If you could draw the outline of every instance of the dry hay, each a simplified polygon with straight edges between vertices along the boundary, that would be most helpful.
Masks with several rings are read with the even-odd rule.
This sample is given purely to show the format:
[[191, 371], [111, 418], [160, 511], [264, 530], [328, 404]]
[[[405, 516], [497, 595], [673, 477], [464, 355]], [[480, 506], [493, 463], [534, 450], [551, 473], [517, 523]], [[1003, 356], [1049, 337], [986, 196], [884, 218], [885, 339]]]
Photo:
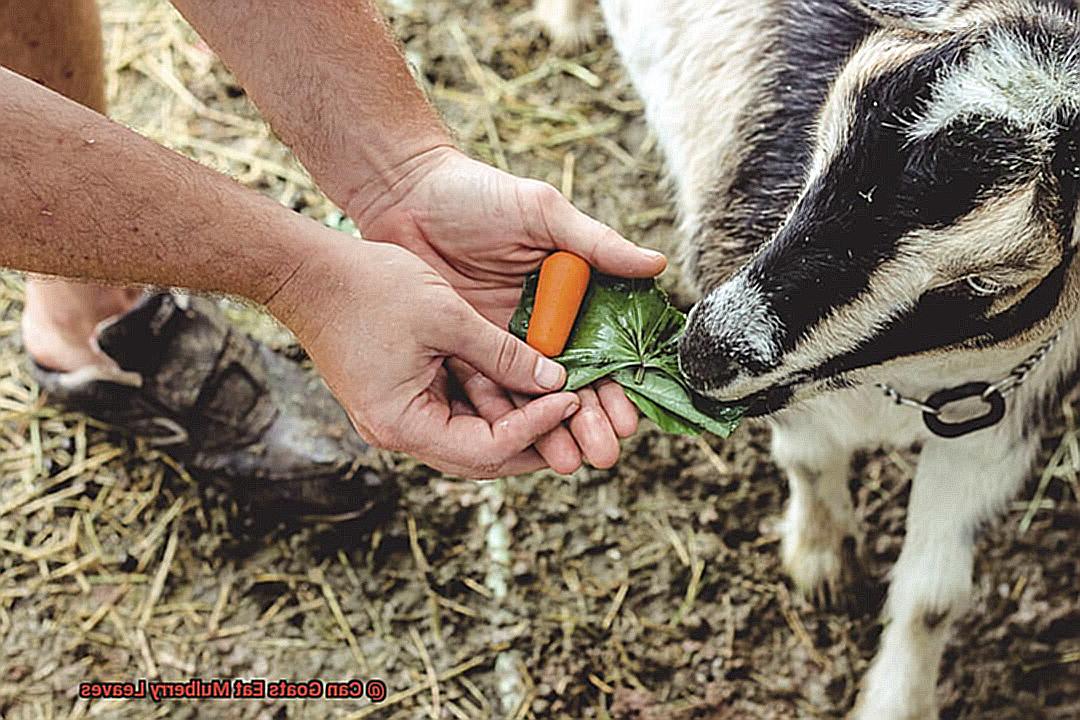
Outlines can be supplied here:
[[[447, 718], [754, 718], [835, 717], [849, 706], [880, 629], [870, 616], [817, 611], [789, 593], [777, 566], [775, 518], [784, 489], [764, 450], [764, 432], [747, 428], [725, 443], [673, 439], [646, 429], [627, 444], [623, 462], [612, 472], [583, 471], [568, 480], [544, 474], [487, 485], [447, 482], [404, 458], [386, 457], [387, 470], [405, 486], [403, 506], [371, 534], [345, 522], [254, 532], [235, 501], [195, 482], [162, 451], [93, 421], [43, 404], [18, 348], [21, 283], [9, 274], [0, 282], [0, 717]], [[525, 2], [397, 2], [390, 3], [418, 76], [470, 152], [501, 167], [550, 181], [589, 211], [638, 241], [669, 251], [673, 213], [659, 182], [659, 161], [634, 96], [607, 45], [569, 60], [552, 57], [533, 29], [514, 23]], [[980, 550], [977, 611], [965, 620], [947, 655], [942, 693], [947, 717], [992, 718], [1075, 717], [1079, 695], [1076, 584], [1078, 432], [1068, 405], [1064, 428], [1048, 446], [1045, 469]], [[233, 80], [167, 4], [148, 0], [104, 0], [109, 99], [114, 118], [316, 219], [337, 225], [341, 217], [259, 119]], [[198, 703], [88, 702], [74, 697], [79, 680], [147, 677], [183, 680], [193, 677], [384, 678], [392, 696], [378, 708], [351, 701]], [[898, 550], [911, 465], [907, 454], [876, 454], [862, 459], [856, 505], [871, 534], [872, 569], [880, 578]], [[237, 303], [229, 311], [257, 334], [283, 348], [292, 341], [274, 322]]]

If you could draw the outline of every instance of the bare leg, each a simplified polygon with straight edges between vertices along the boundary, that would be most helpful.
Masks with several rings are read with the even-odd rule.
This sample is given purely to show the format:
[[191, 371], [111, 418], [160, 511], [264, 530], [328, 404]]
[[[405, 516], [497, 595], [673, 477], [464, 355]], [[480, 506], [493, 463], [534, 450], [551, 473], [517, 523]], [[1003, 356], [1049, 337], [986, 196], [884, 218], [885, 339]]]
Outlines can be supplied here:
[[[0, 0], [0, 64], [34, 80], [98, 112], [105, 112], [101, 27], [95, 0]], [[92, 365], [111, 365], [112, 361], [97, 351], [92, 342], [93, 330], [100, 321], [129, 309], [138, 297], [138, 291], [56, 280], [28, 279], [26, 308], [23, 318], [23, 339], [27, 351], [38, 363], [55, 370], [68, 371]]]

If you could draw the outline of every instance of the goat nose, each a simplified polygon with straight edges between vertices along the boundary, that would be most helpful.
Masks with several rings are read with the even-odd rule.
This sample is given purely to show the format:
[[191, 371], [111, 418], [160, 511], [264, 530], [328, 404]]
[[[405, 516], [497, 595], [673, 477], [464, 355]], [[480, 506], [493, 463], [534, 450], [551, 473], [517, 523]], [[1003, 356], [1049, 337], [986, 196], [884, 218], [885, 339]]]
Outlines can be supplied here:
[[736, 379], [745, 369], [739, 362], [735, 355], [726, 349], [720, 336], [711, 332], [700, 322], [695, 322], [693, 316], [679, 342], [679, 363], [682, 374], [695, 391], [705, 394], [712, 390], [727, 385]]
[[692, 311], [679, 345], [680, 366], [688, 382], [700, 393], [714, 396], [732, 386], [765, 373], [778, 364], [781, 345], [782, 325], [761, 291], [744, 276], [738, 275], [705, 297]]

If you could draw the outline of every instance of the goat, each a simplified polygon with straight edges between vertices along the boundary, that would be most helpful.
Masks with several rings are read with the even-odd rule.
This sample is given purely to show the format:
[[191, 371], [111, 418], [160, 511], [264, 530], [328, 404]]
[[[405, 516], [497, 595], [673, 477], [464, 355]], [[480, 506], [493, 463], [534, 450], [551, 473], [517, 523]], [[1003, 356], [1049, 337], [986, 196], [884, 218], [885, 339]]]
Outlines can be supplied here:
[[[1080, 291], [1076, 221], [1080, 166], [1080, 27], [1074, 2], [1063, 0], [600, 0], [607, 28], [647, 109], [674, 183], [686, 271], [701, 293], [680, 346], [681, 366], [691, 385], [709, 398], [745, 405], [773, 426], [772, 454], [789, 479], [790, 498], [782, 524], [782, 562], [798, 590], [814, 598], [837, 596], [861, 555], [862, 539], [847, 487], [852, 452], [868, 446], [923, 444], [911, 492], [904, 546], [892, 572], [882, 641], [850, 716], [858, 720], [922, 720], [937, 717], [935, 686], [949, 627], [971, 598], [974, 534], [1016, 494], [1036, 459], [1042, 422], [1077, 377]], [[578, 0], [545, 0], [560, 23], [580, 24]], [[963, 400], [968, 420], [956, 419]]]

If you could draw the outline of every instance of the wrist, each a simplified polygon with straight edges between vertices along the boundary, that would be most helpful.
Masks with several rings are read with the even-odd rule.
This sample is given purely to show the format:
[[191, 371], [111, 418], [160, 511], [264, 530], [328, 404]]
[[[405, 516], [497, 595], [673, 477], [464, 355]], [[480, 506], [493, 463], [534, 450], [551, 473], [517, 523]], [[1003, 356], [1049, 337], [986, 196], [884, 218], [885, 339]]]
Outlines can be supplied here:
[[364, 244], [342, 233], [322, 227], [313, 221], [297, 215], [292, 226], [284, 228], [282, 241], [276, 245], [276, 272], [260, 280], [248, 298], [266, 308], [277, 320], [290, 329], [305, 346], [318, 335], [321, 329], [312, 325], [323, 314], [310, 312], [311, 308], [322, 307], [333, 290], [340, 289], [336, 280], [342, 270], [341, 265], [348, 258], [361, 252], [359, 247], [351, 248], [349, 253], [343, 252], [343, 245], [355, 246]]
[[395, 211], [404, 214], [410, 212], [409, 203], [416, 189], [427, 179], [449, 163], [467, 157], [447, 139], [444, 143], [435, 144], [415, 152], [371, 177], [350, 194], [342, 208], [356, 224], [362, 235], [366, 235], [369, 228], [388, 212]]

